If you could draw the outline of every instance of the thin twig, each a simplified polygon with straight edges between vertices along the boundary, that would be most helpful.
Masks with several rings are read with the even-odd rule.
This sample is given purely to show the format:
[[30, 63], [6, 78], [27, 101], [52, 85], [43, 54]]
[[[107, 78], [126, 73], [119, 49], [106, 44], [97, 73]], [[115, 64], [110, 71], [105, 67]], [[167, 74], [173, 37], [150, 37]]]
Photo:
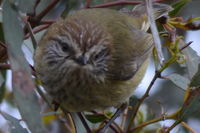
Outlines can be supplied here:
[[82, 112], [77, 112], [77, 114], [79, 117], [87, 132], [88, 133], [92, 133], [91, 129], [90, 128], [85, 120], [85, 119], [81, 113]]
[[5, 44], [4, 43], [0, 41], [0, 45], [5, 48], [7, 48]]
[[32, 42], [34, 50], [35, 48], [36, 50], [37, 44], [37, 42], [34, 36], [31, 26], [29, 22], [27, 22], [26, 25], [28, 29]]
[[[48, 23], [47, 25], [43, 25], [39, 26], [34, 29], [33, 28], [33, 32], [34, 34], [46, 29], [50, 26]], [[24, 39], [28, 39], [30, 36], [29, 32], [28, 34], [25, 35]]]
[[188, 42], [185, 46], [184, 46], [181, 48], [180, 49], [181, 52], [183, 50], [193, 43], [193, 41]]
[[174, 119], [174, 117], [175, 117], [177, 113], [167, 116], [165, 115], [163, 115], [161, 117], [148, 121], [145, 122], [129, 130], [131, 131], [128, 132], [133, 132], [139, 129], [141, 129], [146, 126], [157, 122], [162, 121], [169, 119]]
[[103, 4], [96, 5], [90, 8], [101, 8], [114, 6], [121, 5], [133, 5], [142, 3], [142, 1], [113, 1], [115, 2], [111, 2]]
[[150, 22], [150, 27], [153, 37], [155, 45], [155, 46], [157, 53], [160, 64], [162, 65], [164, 61], [164, 56], [162, 52], [161, 43], [161, 42], [157, 28], [155, 21], [154, 15], [153, 12], [152, 0], [145, 0], [147, 12], [148, 18], [149, 24]]
[[172, 124], [173, 125], [169, 127], [165, 133], [170, 133], [170, 131], [180, 123], [182, 122], [180, 121], [176, 121], [176, 122]]
[[161, 73], [159, 72], [155, 72], [155, 74], [152, 80], [147, 89], [145, 93], [139, 101], [139, 102], [135, 107], [135, 109], [132, 116], [128, 126], [128, 130], [130, 130], [132, 125], [133, 125], [134, 120], [138, 111], [140, 106], [146, 98], [147, 97], [149, 96], [149, 93], [152, 87], [157, 79], [158, 78], [159, 78]]
[[[38, 85], [36, 85], [36, 89], [38, 93], [47, 104], [50, 109], [53, 110], [54, 110], [54, 108], [51, 103], [49, 99], [44, 93]], [[64, 123], [65, 126], [70, 133], [76, 133], [71, 131], [73, 130], [70, 128], [71, 124], [70, 126], [63, 120], [61, 119], [63, 118], [59, 117], [61, 116], [55, 113], [55, 115], [60, 121]], [[37, 80], [39, 79], [36, 78], [36, 82], [39, 82]], [[71, 120], [66, 116], [68, 118], [69, 122]]]
[[44, 20], [40, 21], [41, 26], [42, 25], [46, 24], [50, 25], [56, 22], [56, 20]]
[[[110, 128], [116, 133], [118, 133], [118, 131], [122, 132], [122, 130], [119, 126], [119, 125], [114, 122], [110, 125]], [[95, 111], [91, 111], [92, 113], [100, 115], [104, 115], [107, 119], [110, 119], [110, 117], [109, 117], [103, 113], [100, 113]], [[105, 120], [104, 122], [105, 124], [108, 123], [108, 120]], [[101, 127], [100, 126], [100, 128], [101, 128]]]
[[181, 125], [185, 128], [192, 133], [196, 133], [187, 123], [183, 122], [181, 122]]
[[10, 64], [0, 63], [0, 70], [4, 70], [11, 69]]
[[[130, 1], [120, 0], [118, 1], [117, 1], [106, 3], [93, 6], [90, 8], [101, 8], [114, 6], [121, 5], [131, 5], [140, 4], [144, 2], [142, 1]], [[154, 0], [154, 2], [161, 2], [164, 0]]]
[[36, 19], [38, 22], [41, 21], [42, 18], [55, 6], [59, 1], [60, 0], [53, 0], [43, 11], [36, 16], [37, 19]]
[[136, 117], [138, 111], [140, 106], [149, 95], [149, 93], [156, 80], [161, 77], [161, 73], [171, 64], [176, 61], [177, 57], [176, 56], [172, 56], [160, 69], [156, 71], [152, 80], [147, 89], [145, 93], [136, 105], [134, 111], [132, 115], [128, 126], [128, 130], [130, 130], [132, 125], [133, 125], [135, 117]]

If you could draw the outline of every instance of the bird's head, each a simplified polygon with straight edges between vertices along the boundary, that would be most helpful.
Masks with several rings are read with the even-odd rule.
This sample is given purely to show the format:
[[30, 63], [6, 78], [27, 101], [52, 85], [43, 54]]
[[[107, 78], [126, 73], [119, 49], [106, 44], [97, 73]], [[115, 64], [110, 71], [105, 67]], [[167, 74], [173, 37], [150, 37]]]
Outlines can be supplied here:
[[[101, 30], [96, 24], [91, 22], [89, 23], [82, 20], [71, 20], [65, 22], [65, 24], [62, 28], [58, 29], [59, 33], [55, 35], [51, 35], [46, 38], [48, 38], [44, 46], [43, 61], [48, 67], [50, 71], [55, 71], [61, 75], [65, 75], [71, 79], [75, 78], [76, 81], [79, 78], [84, 78], [81, 80], [86, 80], [87, 78], [92, 81], [96, 80], [98, 82], [104, 81], [108, 70], [108, 63], [111, 58], [110, 52], [111, 52], [110, 46], [111, 42], [110, 34], [104, 32], [102, 28]], [[65, 78], [67, 77], [62, 77]]]

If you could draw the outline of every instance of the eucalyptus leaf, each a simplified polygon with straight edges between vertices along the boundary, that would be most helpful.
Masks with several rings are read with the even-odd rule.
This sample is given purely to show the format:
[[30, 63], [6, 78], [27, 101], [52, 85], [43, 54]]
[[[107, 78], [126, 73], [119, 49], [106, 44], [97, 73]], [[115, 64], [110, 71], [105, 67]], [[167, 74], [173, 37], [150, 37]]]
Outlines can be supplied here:
[[175, 9], [173, 10], [169, 13], [170, 16], [174, 16], [178, 14], [183, 7], [189, 2], [192, 0], [179, 0], [179, 1], [173, 4], [172, 3], [172, 7]]
[[200, 113], [200, 109], [199, 111], [200, 107], [200, 88], [195, 88], [197, 89], [191, 90], [191, 91], [188, 98], [186, 99], [188, 100], [185, 100], [184, 104], [181, 110], [181, 111], [178, 116], [178, 120], [184, 120], [188, 119], [191, 115], [196, 115], [194, 114]]
[[[187, 47], [187, 48], [183, 50], [184, 55], [185, 55], [187, 60], [186, 61], [186, 67], [188, 74], [188, 75], [191, 80], [193, 76], [194, 76], [198, 69], [198, 65], [200, 64], [200, 56], [198, 56], [198, 55], [195, 50], [194, 51], [191, 47]], [[182, 46], [186, 45], [185, 44], [183, 40], [180, 40], [180, 45]]]
[[42, 124], [41, 118], [40, 115], [40, 108], [37, 97], [35, 91], [35, 87], [33, 82], [31, 78], [31, 73], [30, 69], [21, 49], [21, 46], [23, 42], [23, 36], [24, 38], [23, 32], [22, 23], [20, 20], [20, 16], [17, 9], [10, 4], [9, 1], [5, 0], [3, 6], [3, 26], [5, 38], [8, 50], [9, 58], [12, 70], [12, 84], [14, 96], [14, 100], [16, 103], [21, 115], [23, 120], [25, 121], [29, 128], [32, 133], [44, 133], [46, 132]]
[[198, 71], [197, 72], [192, 79], [190, 85], [190, 87], [196, 87], [194, 88], [200, 87], [200, 63], [198, 66]]
[[10, 4], [14, 7], [15, 7], [21, 11], [27, 13], [33, 13], [34, 11], [34, 6], [36, 2], [36, 0], [9, 0]]
[[1, 112], [1, 114], [5, 119], [11, 123], [14, 128], [11, 129], [11, 132], [14, 133], [28, 133], [27, 129], [23, 128], [20, 123], [20, 120], [19, 120], [12, 116], [4, 112]]
[[173, 82], [176, 86], [181, 88], [185, 90], [188, 88], [190, 82], [189, 79], [186, 78], [178, 74], [172, 74], [166, 77], [168, 78], [168, 79]]

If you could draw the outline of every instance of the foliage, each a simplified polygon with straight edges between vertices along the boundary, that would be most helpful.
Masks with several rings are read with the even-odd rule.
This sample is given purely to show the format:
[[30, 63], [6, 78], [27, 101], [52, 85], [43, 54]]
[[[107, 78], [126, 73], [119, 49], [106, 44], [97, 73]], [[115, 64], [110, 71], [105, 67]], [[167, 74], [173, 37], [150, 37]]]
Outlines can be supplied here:
[[[26, 59], [21, 47], [24, 46], [24, 43], [31, 40], [30, 47], [33, 52], [37, 44], [38, 36], [42, 31], [47, 29], [57, 18], [66, 16], [70, 11], [85, 7], [88, 8], [110, 7], [114, 6], [118, 9], [124, 7], [141, 3], [141, 1], [123, 1], [105, 0], [104, 3], [99, 0], [93, 1], [89, 0], [81, 1], [47, 0], [43, 3], [38, 0], [4, 0], [2, 5], [3, 15], [2, 13], [3, 19], [0, 23], [0, 103], [4, 100], [8, 100], [8, 94], [12, 93], [14, 96], [13, 100], [16, 105], [16, 107], [19, 111], [23, 121], [26, 123], [27, 127], [23, 127], [20, 122], [21, 120], [16, 118], [7, 112], [0, 111], [0, 114], [12, 125], [11, 132], [14, 133], [27, 133], [29, 129], [32, 133], [44, 133], [53, 129], [48, 127], [56, 121], [60, 128], [57, 132], [61, 132], [63, 128], [65, 132], [85, 131], [90, 132], [94, 131], [97, 132], [105, 126], [113, 116], [114, 112], [108, 111], [103, 112], [99, 111], [84, 112], [84, 118], [82, 114], [70, 113], [62, 109], [55, 111], [50, 99], [43, 91], [41, 84], [38, 79], [33, 67]], [[109, 130], [119, 133], [143, 132], [146, 133], [150, 131], [155, 132], [169, 133], [175, 126], [186, 121], [195, 113], [199, 113], [200, 101], [200, 57], [189, 46], [192, 42], [186, 43], [183, 42], [184, 37], [180, 36], [176, 33], [176, 29], [187, 30], [196, 30], [200, 29], [200, 24], [194, 24], [194, 22], [200, 19], [200, 17], [196, 17], [185, 20], [181, 17], [175, 17], [180, 11], [190, 0], [180, 0], [177, 2], [172, 4], [173, 10], [168, 14], [171, 16], [164, 16], [156, 22], [163, 26], [159, 30], [160, 37], [156, 34], [152, 34], [157, 38], [165, 38], [164, 47], [168, 52], [169, 56], [163, 64], [159, 65], [158, 53], [162, 51], [154, 52], [154, 62], [157, 63], [155, 74], [145, 93], [140, 99], [133, 97], [131, 97], [129, 105], [117, 123], [113, 122], [110, 126]], [[185, 91], [185, 96], [183, 105], [173, 114], [160, 114], [160, 117], [155, 118], [151, 113], [149, 113], [150, 108], [145, 106], [144, 102], [149, 95], [150, 90], [158, 78], [169, 80], [178, 87]], [[163, 76], [163, 72], [172, 66], [172, 64], [179, 64], [181, 67], [184, 63], [187, 70], [187, 75], [183, 75], [176, 73], [172, 73], [167, 76]], [[147, 128], [152, 124], [166, 119], [172, 119], [175, 121], [173, 125], [167, 128], [161, 127], [160, 124]], [[7, 70], [11, 70], [12, 74], [12, 92], [9, 92], [5, 84], [7, 79], [6, 74]], [[50, 12], [54, 12], [60, 14], [52, 16]], [[190, 130], [192, 129], [186, 127], [184, 122], [183, 126]], [[80, 122], [84, 126], [80, 127]], [[156, 32], [153, 29], [151, 33]]]

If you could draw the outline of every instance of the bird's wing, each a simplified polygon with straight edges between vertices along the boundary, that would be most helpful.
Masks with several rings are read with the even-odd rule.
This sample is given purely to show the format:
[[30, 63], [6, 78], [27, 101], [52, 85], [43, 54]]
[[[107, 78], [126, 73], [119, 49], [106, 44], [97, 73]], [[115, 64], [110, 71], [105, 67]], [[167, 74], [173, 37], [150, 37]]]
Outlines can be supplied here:
[[129, 49], [128, 54], [130, 55], [126, 58], [122, 60], [126, 60], [124, 61], [120, 60], [115, 64], [115, 68], [116, 68], [112, 73], [112, 79], [115, 80], [122, 80], [120, 81], [130, 80], [138, 71], [144, 62], [148, 59], [153, 47], [153, 39], [152, 35], [143, 31], [137, 29], [132, 26], [129, 26], [129, 27], [131, 34], [132, 44], [132, 48], [131, 52]]

